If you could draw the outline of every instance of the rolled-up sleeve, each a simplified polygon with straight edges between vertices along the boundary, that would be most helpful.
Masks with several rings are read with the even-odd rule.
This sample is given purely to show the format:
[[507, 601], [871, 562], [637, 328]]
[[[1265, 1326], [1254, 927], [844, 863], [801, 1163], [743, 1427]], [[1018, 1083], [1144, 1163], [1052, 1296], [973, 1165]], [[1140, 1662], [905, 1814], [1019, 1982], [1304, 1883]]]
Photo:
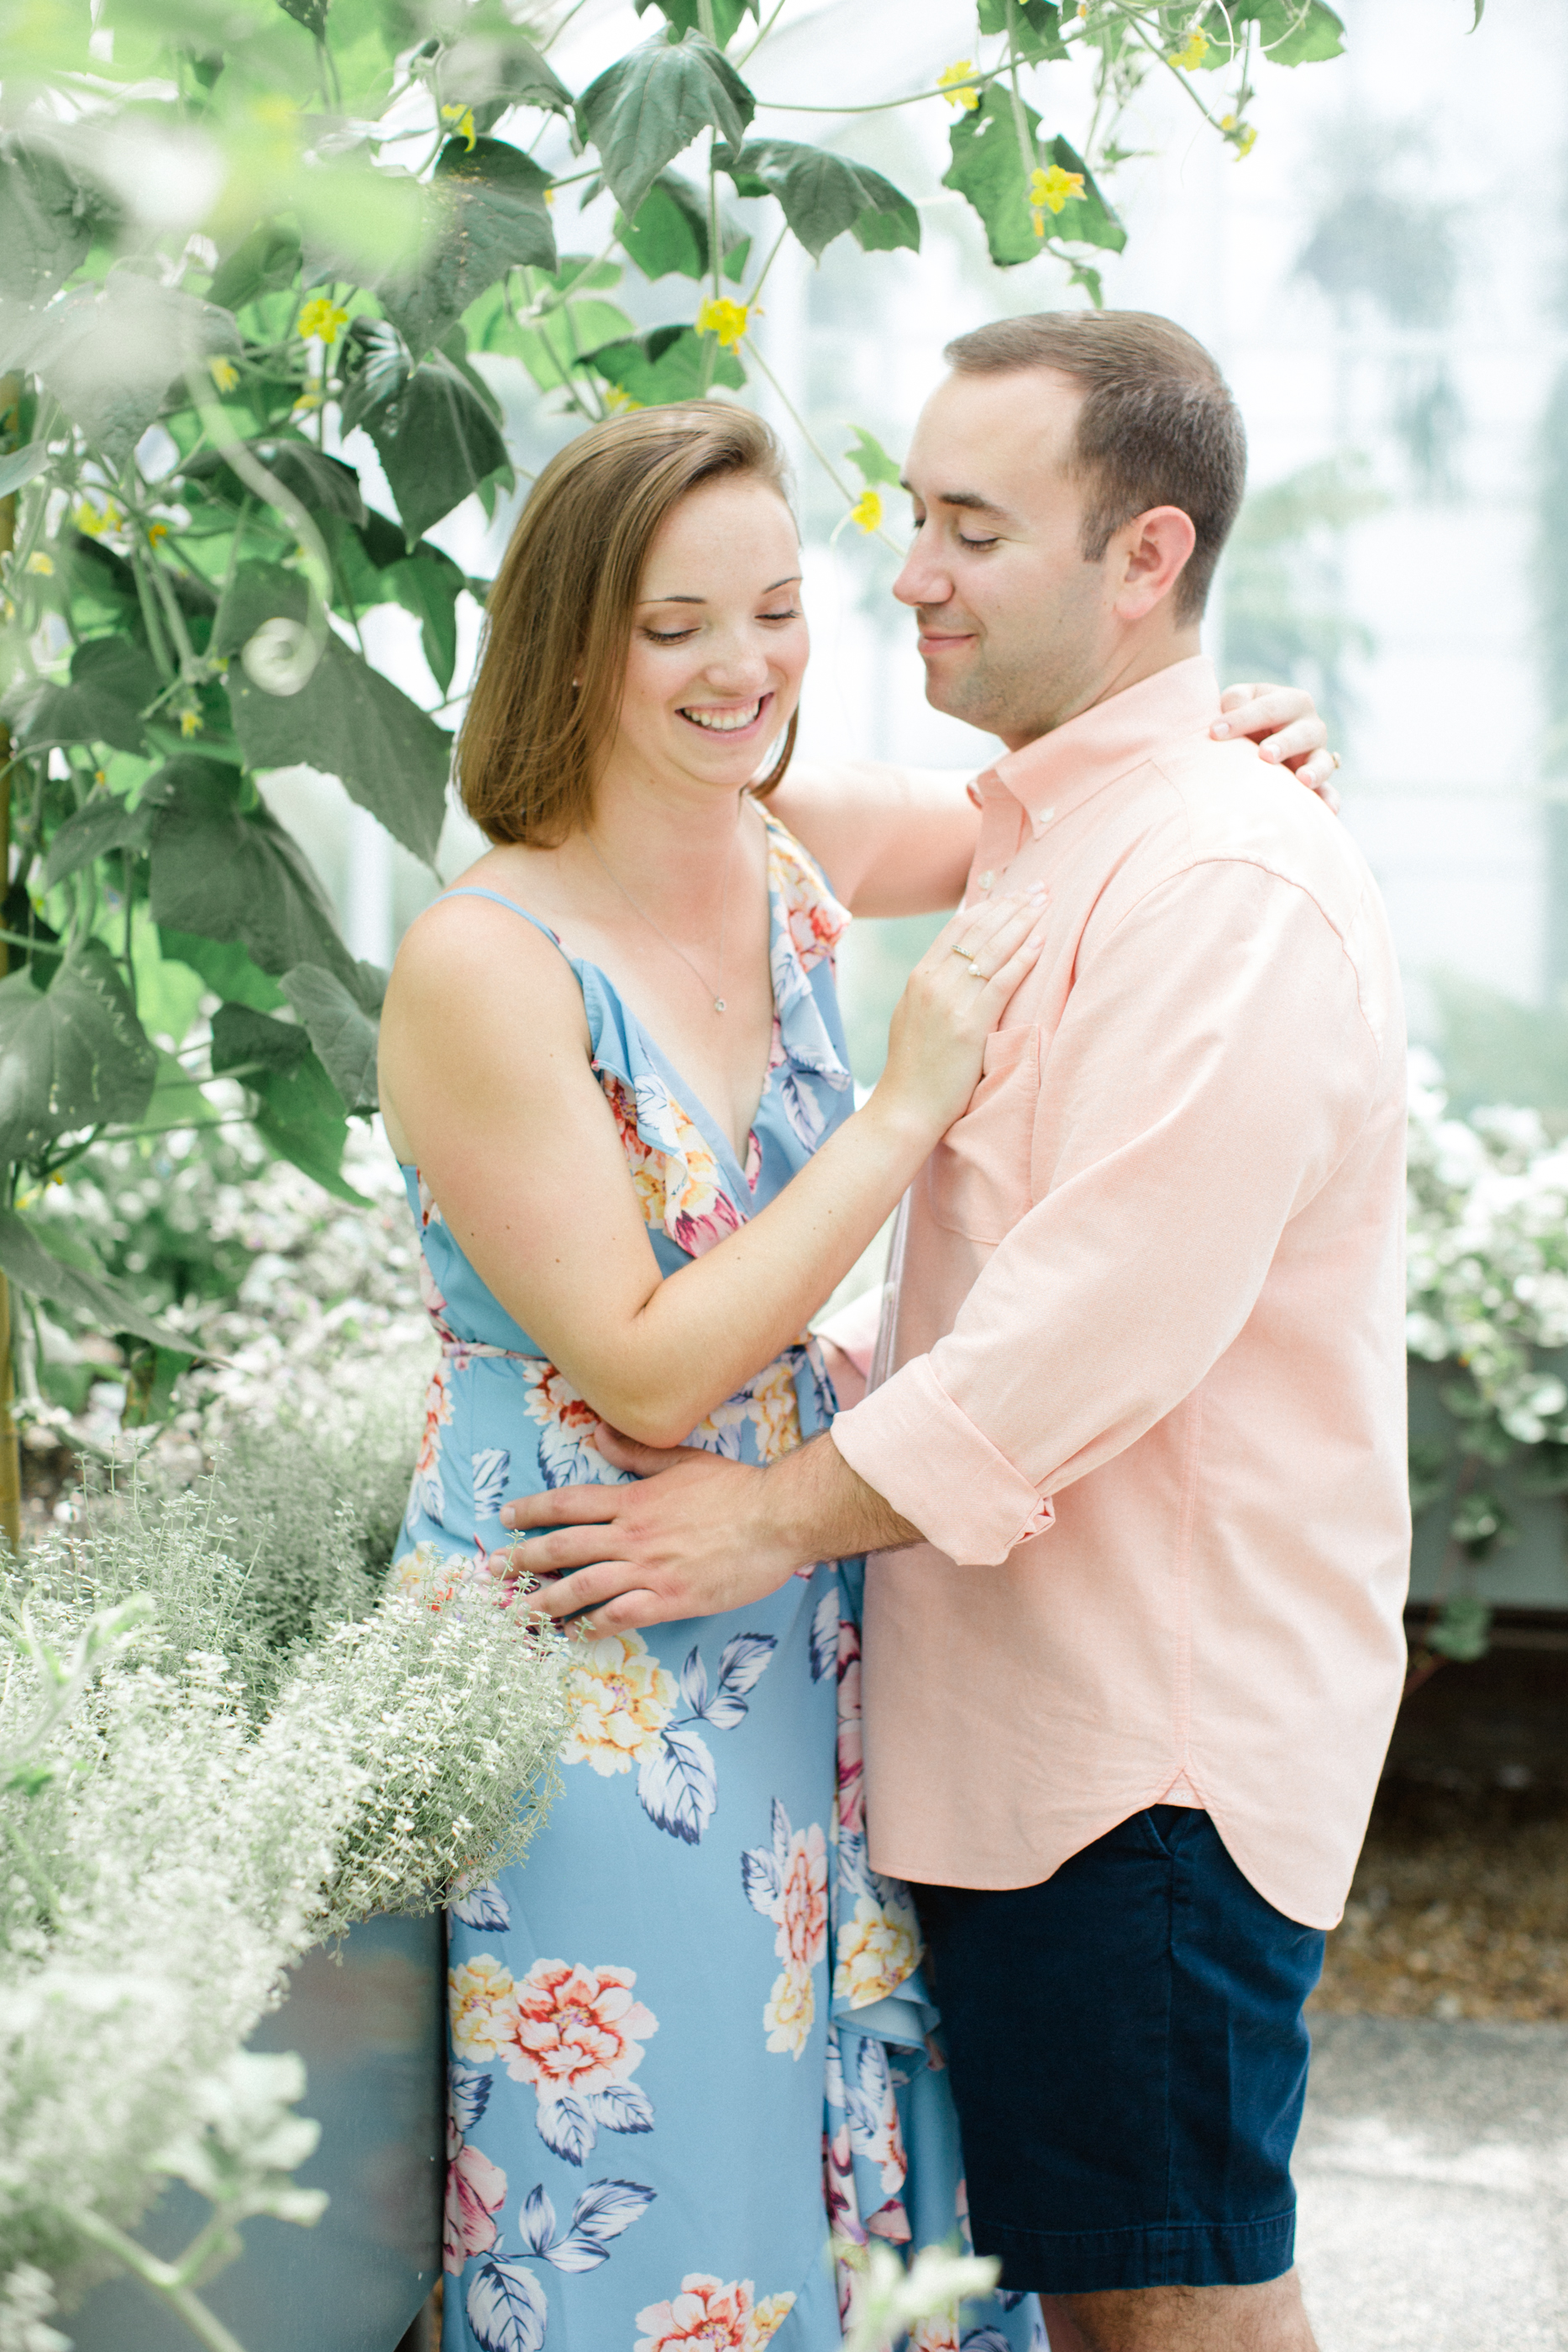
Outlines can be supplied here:
[[832, 1423], [832, 1440], [850, 1465], [933, 1544], [962, 1564], [990, 1565], [1051, 1522], [1049, 1496], [1128, 1447], [1191, 1393], [1240, 1331], [1257, 1301], [1285, 1224], [1315, 1195], [1356, 1138], [1375, 1100], [1382, 1057], [1343, 940], [1309, 892], [1257, 864], [1218, 858], [1160, 882], [1097, 941], [1090, 926], [1064, 1014], [1042, 1060], [1033, 1205], [995, 1249], [946, 1336]]

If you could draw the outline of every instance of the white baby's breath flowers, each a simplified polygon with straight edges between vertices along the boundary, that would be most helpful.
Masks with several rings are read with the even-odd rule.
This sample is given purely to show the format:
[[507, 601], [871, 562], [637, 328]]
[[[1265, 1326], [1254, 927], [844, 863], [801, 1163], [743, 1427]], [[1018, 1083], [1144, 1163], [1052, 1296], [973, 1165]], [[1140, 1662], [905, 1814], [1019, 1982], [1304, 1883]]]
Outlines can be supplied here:
[[330, 1432], [289, 1428], [252, 1439], [206, 1487], [106, 1498], [28, 1560], [26, 1612], [0, 1662], [0, 2352], [57, 2352], [48, 2282], [69, 2293], [114, 2260], [168, 2294], [189, 2292], [188, 2264], [155, 2264], [129, 2234], [171, 2170], [216, 2200], [206, 2251], [220, 2250], [249, 2212], [308, 2221], [318, 2208], [288, 2178], [314, 2141], [314, 2126], [290, 2110], [304, 2084], [297, 2060], [258, 2059], [241, 2047], [303, 1951], [377, 1910], [429, 1906], [464, 1870], [486, 1876], [524, 1850], [565, 1728], [564, 1643], [503, 1605], [489, 1582], [417, 1570], [377, 1598], [406, 1467], [354, 1430], [340, 1402]]
[[951, 2315], [956, 2323], [961, 2302], [988, 2295], [995, 2287], [1001, 2267], [998, 2261], [933, 2245], [922, 2249], [908, 2266], [891, 2246], [870, 2239], [862, 2246], [839, 2241], [834, 2252], [853, 2275], [851, 2308], [842, 2352], [883, 2352], [921, 2322]]
[[1504, 1436], [1525, 1444], [1568, 1442], [1568, 1387], [1555, 1370], [1536, 1361], [1537, 1352], [1568, 1349], [1568, 1146], [1552, 1143], [1535, 1111], [1506, 1108], [1479, 1108], [1467, 1121], [1449, 1117], [1436, 1065], [1416, 1055], [1410, 1101], [1406, 1339], [1411, 1353], [1432, 1362], [1457, 1360], [1468, 1370], [1482, 1411], [1492, 1415]]

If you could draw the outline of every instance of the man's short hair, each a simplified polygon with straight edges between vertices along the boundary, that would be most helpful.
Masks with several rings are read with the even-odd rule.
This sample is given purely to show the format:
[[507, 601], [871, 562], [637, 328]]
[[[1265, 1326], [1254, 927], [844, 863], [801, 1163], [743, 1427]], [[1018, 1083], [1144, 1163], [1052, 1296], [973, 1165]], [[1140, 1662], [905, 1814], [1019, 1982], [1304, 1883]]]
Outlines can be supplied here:
[[1087, 562], [1100, 562], [1112, 535], [1136, 516], [1160, 505], [1178, 507], [1191, 518], [1197, 535], [1195, 548], [1175, 589], [1176, 617], [1189, 621], [1201, 616], [1218, 556], [1238, 513], [1245, 488], [1246, 436], [1241, 419], [1217, 364], [1205, 348], [1172, 320], [1140, 311], [1072, 310], [1020, 317], [990, 323], [949, 342], [944, 356], [955, 372], [970, 376], [1051, 369], [1081, 385], [1084, 394], [1070, 457], [1070, 469], [1086, 487], [1082, 550]]

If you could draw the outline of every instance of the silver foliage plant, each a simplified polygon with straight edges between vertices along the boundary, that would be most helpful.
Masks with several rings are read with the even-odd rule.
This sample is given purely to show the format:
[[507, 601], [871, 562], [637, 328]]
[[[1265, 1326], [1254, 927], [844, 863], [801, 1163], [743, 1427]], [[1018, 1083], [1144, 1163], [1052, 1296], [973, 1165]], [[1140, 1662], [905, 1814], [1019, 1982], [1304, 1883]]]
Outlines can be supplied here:
[[[410, 1573], [386, 1589], [367, 1553], [381, 1510], [373, 1495], [336, 1511], [317, 1508], [325, 1465], [355, 1444], [351, 1429], [293, 1427], [259, 1436], [199, 1487], [107, 1496], [30, 1558], [4, 1596], [10, 1614], [0, 1715], [0, 2352], [58, 2352], [54, 2304], [116, 2263], [141, 2275], [215, 2352], [233, 2344], [195, 2292], [251, 2212], [312, 2221], [322, 2201], [289, 2179], [315, 2145], [316, 2126], [292, 2110], [306, 2086], [298, 2060], [258, 2057], [242, 2046], [303, 1952], [376, 1911], [430, 1907], [465, 1871], [483, 1877], [520, 1856], [538, 1819], [565, 1726], [564, 1643], [472, 1581]], [[169, 2174], [183, 2178], [212, 2201], [212, 2220], [176, 2263], [155, 2262], [131, 2233]]]

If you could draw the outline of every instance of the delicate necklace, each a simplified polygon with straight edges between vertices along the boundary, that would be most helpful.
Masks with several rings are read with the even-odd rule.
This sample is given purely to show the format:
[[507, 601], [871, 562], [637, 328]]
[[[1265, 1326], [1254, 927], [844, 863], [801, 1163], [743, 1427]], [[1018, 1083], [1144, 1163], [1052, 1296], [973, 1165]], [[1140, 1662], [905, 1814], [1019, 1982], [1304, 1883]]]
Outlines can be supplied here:
[[717, 989], [712, 991], [704, 972], [628, 891], [603, 857], [590, 833], [583, 837], [604, 872], [632, 909], [696, 975], [706, 991], [711, 992], [715, 1011], [722, 1015], [727, 1010], [727, 1003], [722, 992], [723, 987], [728, 885], [736, 837], [739, 829], [741, 804], [737, 798], [736, 820], [727, 855], [722, 891], [718, 940]]

